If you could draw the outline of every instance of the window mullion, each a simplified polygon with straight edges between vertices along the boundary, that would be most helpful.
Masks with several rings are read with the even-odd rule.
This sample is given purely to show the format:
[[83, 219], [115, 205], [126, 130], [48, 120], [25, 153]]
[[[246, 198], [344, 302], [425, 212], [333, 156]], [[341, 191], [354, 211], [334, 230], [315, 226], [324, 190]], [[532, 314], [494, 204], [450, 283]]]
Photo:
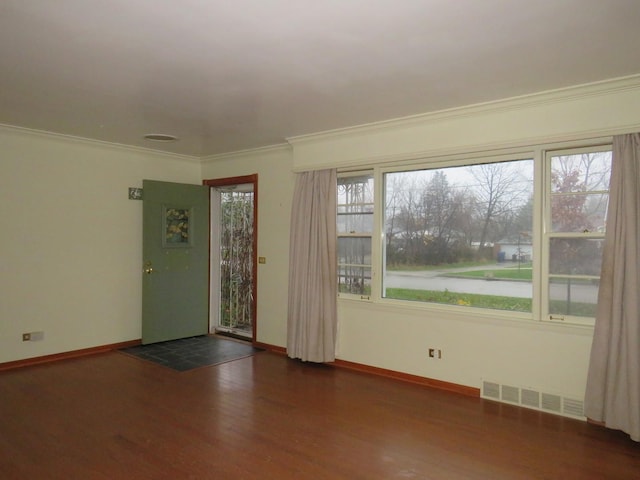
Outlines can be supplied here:
[[382, 176], [380, 168], [374, 168], [373, 174], [374, 184], [374, 211], [372, 237], [372, 263], [371, 274], [372, 278], [371, 285], [371, 300], [376, 301], [381, 299], [383, 271], [384, 261], [384, 230], [383, 226], [384, 208], [384, 191], [382, 183]]
[[547, 291], [546, 284], [543, 280], [548, 273], [548, 255], [547, 250], [544, 246], [546, 243], [546, 233], [548, 229], [546, 222], [550, 208], [549, 203], [546, 198], [545, 189], [549, 175], [545, 159], [545, 152], [541, 149], [536, 149], [534, 156], [534, 195], [533, 242], [534, 260], [533, 264], [532, 297], [532, 318], [536, 320], [541, 320], [544, 311], [546, 313], [544, 306], [546, 304], [548, 295]]

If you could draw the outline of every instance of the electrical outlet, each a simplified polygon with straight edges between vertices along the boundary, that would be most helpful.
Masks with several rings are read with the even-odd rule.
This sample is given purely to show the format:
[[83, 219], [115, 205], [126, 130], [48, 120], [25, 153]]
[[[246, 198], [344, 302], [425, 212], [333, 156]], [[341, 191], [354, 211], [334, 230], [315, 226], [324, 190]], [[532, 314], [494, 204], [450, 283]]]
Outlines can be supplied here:
[[40, 341], [44, 340], [44, 332], [42, 331], [39, 331], [35, 332], [27, 332], [22, 334], [22, 340], [23, 342], [30, 341]]
[[429, 358], [441, 359], [442, 357], [442, 351], [439, 349], [433, 348], [429, 348], [428, 350], [428, 354]]
[[31, 332], [30, 335], [30, 340], [33, 341], [40, 341], [44, 340], [44, 332], [40, 331], [36, 331], [38, 332]]

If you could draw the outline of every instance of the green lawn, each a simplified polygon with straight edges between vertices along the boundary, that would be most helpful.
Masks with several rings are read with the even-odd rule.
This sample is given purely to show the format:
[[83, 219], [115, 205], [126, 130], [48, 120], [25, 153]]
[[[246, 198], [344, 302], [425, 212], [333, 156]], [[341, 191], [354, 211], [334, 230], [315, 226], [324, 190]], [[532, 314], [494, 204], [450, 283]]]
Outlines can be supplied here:
[[595, 318], [597, 306], [596, 304], [575, 302], [571, 304], [571, 312], [568, 311], [566, 302], [562, 301], [550, 301], [550, 313], [554, 315], [571, 315], [581, 317], [586, 317]]
[[394, 288], [387, 288], [386, 293], [388, 298], [445, 304], [477, 307], [478, 308], [487, 308], [503, 310], [527, 312], [531, 312], [531, 299], [527, 298], [509, 297], [450, 292], [447, 290], [441, 291], [418, 290]]
[[[387, 288], [385, 297], [400, 300], [418, 301], [434, 303], [475, 307], [510, 311], [531, 312], [532, 302], [530, 298], [510, 297], [450, 292], [447, 290], [441, 291], [418, 290], [394, 288]], [[595, 317], [596, 304], [575, 302], [571, 304], [571, 312], [568, 311], [566, 302], [553, 300], [550, 304], [550, 312], [559, 315], [569, 315], [584, 317]]]
[[[386, 298], [433, 303], [476, 307], [509, 311], [526, 312], [532, 312], [532, 300], [528, 298], [449, 292], [448, 290], [442, 291], [420, 290], [397, 288], [386, 288]], [[517, 264], [499, 268], [489, 268], [477, 270], [469, 270], [446, 273], [446, 269], [471, 268], [481, 266], [495, 266], [495, 263], [487, 262], [471, 262], [447, 265], [427, 266], [409, 266], [403, 265], [387, 266], [388, 270], [407, 271], [444, 270], [443, 275], [449, 277], [506, 280], [532, 282], [532, 263]], [[557, 315], [571, 315], [585, 317], [595, 317], [595, 304], [573, 302], [569, 311], [565, 301], [551, 301], [549, 311]], [[367, 288], [363, 295], [369, 295], [371, 289]], [[339, 291], [347, 291], [344, 286]]]

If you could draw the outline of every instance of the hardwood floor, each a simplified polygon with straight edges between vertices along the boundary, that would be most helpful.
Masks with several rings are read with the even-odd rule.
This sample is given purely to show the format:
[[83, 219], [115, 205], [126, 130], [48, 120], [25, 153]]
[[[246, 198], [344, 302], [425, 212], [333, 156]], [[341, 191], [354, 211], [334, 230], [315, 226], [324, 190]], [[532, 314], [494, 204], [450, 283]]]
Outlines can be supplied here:
[[640, 446], [622, 433], [560, 417], [337, 368], [305, 364], [268, 352], [224, 364], [180, 373], [117, 352], [0, 372], [0, 479], [408, 479], [634, 479], [640, 476]]

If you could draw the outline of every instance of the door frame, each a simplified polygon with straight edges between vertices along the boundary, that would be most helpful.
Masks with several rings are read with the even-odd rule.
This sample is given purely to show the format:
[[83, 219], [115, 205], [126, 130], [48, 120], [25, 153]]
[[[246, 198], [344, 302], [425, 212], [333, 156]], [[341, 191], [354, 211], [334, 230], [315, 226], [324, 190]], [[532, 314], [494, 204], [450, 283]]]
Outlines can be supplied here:
[[[221, 187], [240, 184], [247, 184], [249, 183], [253, 185], [253, 225], [252, 252], [252, 294], [253, 298], [252, 319], [252, 335], [251, 339], [252, 343], [256, 344], [257, 320], [257, 290], [258, 240], [258, 174], [240, 176], [203, 180], [203, 185], [209, 186], [210, 188]], [[211, 278], [209, 278], [209, 303], [211, 306]], [[209, 329], [211, 333], [213, 319], [210, 319]], [[210, 251], [210, 259], [213, 252]], [[211, 241], [209, 247], [211, 250]]]

